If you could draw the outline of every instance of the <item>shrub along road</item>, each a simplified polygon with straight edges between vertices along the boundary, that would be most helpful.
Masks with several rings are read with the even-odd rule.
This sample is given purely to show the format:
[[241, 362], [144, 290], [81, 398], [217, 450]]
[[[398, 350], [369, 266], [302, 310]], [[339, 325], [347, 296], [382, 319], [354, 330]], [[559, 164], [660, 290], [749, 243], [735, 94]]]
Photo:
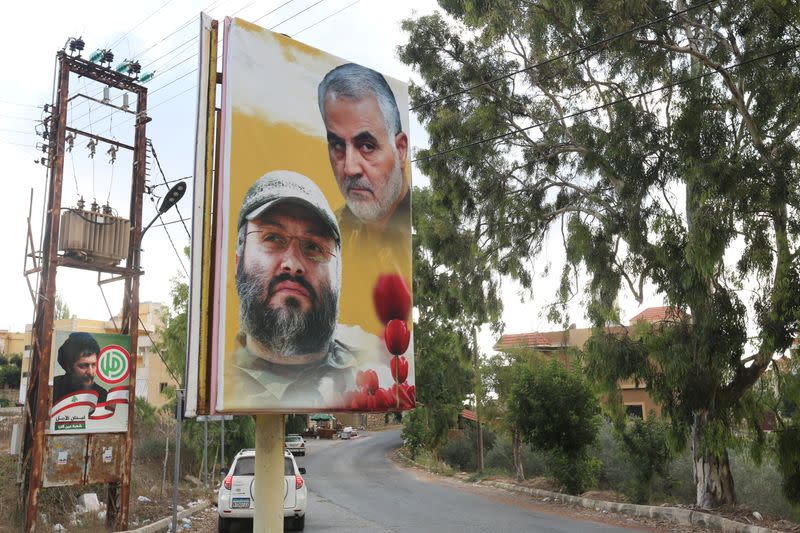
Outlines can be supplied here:
[[[609, 532], [654, 531], [658, 528], [622, 517], [537, 502], [529, 498], [493, 488], [466, 484], [456, 480], [431, 476], [418, 470], [400, 468], [387, 458], [387, 454], [402, 444], [398, 430], [368, 434], [349, 441], [308, 441], [307, 456], [297, 458], [298, 464], [307, 468], [306, 480], [310, 499], [306, 521], [306, 531], [347, 532], [358, 530], [364, 532], [418, 532], [422, 531], [483, 532], [509, 531], [544, 532]], [[216, 521], [199, 519], [194, 530], [211, 532], [216, 530]], [[677, 532], [685, 530], [669, 527]]]

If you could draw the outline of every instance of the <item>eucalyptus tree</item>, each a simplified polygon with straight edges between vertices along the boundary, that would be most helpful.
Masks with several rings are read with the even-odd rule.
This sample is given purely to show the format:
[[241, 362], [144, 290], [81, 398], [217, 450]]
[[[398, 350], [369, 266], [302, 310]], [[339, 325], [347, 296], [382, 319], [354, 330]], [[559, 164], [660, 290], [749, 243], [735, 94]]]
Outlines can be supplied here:
[[437, 193], [428, 189], [415, 188], [413, 192], [413, 287], [416, 315], [414, 330], [417, 402], [425, 413], [417, 416], [414, 426], [418, 432], [425, 426], [425, 444], [436, 452], [444, 442], [449, 429], [454, 426], [466, 399], [473, 391], [475, 372], [471, 361], [475, 348], [472, 336], [475, 327], [487, 323], [496, 324], [500, 313], [496, 282], [487, 264], [481, 263], [474, 234], [466, 221], [445, 211], [435, 199]]
[[590, 365], [610, 389], [622, 378], [643, 378], [675, 428], [691, 435], [697, 503], [705, 508], [735, 500], [727, 452], [744, 398], [777, 354], [784, 353], [797, 333], [800, 301], [797, 248], [800, 226], [797, 163], [800, 112], [799, 13], [796, 3], [777, 0], [743, 2], [704, 0], [688, 6], [684, 0], [439, 0], [443, 12], [403, 22], [409, 43], [399, 49], [401, 60], [415, 68], [423, 82], [411, 88], [412, 105], [430, 135], [430, 147], [416, 153], [417, 164], [430, 177], [435, 216], [471, 223], [478, 244], [474, 252], [498, 274], [512, 276], [530, 288], [534, 262], [548, 243], [562, 238], [567, 256], [558, 293], [564, 299], [585, 287], [588, 302], [587, 315], [598, 328], [620, 321], [614, 301], [623, 288], [642, 301], [650, 285], [676, 310], [673, 318], [639, 338], [596, 336], [589, 351]]

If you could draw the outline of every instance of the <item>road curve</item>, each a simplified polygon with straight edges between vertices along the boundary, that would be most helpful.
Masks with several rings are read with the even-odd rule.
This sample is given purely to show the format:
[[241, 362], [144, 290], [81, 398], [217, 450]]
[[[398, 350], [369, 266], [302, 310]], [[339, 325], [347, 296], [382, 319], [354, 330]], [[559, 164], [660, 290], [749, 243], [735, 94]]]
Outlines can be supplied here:
[[333, 533], [354, 531], [365, 532], [531, 532], [554, 533], [558, 532], [627, 533], [635, 530], [606, 524], [571, 519], [543, 512], [532, 503], [525, 503], [525, 499], [500, 493], [473, 489], [469, 486], [450, 480], [432, 481], [395, 466], [387, 457], [387, 453], [401, 444], [399, 430], [371, 433], [349, 441], [308, 441], [308, 456], [297, 458], [299, 464], [307, 468], [306, 480], [309, 488], [309, 506], [306, 518], [306, 532], [323, 531]]

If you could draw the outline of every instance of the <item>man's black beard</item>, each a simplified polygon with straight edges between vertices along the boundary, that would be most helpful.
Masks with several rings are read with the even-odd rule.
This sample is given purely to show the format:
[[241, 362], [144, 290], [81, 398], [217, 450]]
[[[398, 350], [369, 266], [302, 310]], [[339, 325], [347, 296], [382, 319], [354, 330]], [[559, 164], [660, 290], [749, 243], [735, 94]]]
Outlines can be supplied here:
[[[274, 353], [287, 356], [315, 353], [326, 350], [332, 338], [335, 327], [337, 299], [329, 284], [321, 285], [319, 296], [305, 278], [282, 274], [275, 277], [269, 283], [266, 297], [261, 297], [264, 293], [263, 283], [259, 278], [244, 270], [242, 261], [235, 276], [240, 302], [240, 321], [242, 329], [246, 334]], [[308, 291], [311, 305], [309, 311], [304, 313], [300, 309], [300, 302], [294, 297], [286, 298], [284, 307], [275, 309], [268, 305], [275, 286], [284, 281], [292, 281], [301, 285]]]

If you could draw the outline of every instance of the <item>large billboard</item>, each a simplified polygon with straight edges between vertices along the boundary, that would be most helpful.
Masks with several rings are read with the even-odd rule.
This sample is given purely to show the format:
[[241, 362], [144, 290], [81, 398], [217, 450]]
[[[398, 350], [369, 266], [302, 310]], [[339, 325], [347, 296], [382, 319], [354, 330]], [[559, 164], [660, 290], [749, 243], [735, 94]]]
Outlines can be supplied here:
[[63, 331], [57, 330], [53, 333], [52, 364], [51, 368], [52, 384], [52, 398], [48, 429], [50, 434], [106, 433], [127, 431], [129, 386], [131, 365], [130, 348], [130, 337], [126, 335]]
[[407, 87], [397, 80], [238, 19], [225, 20], [222, 88], [221, 151], [217, 212], [213, 350], [215, 368], [211, 378], [214, 410], [231, 413], [400, 410], [413, 408], [415, 398], [413, 349], [409, 331], [411, 324], [411, 222]]

